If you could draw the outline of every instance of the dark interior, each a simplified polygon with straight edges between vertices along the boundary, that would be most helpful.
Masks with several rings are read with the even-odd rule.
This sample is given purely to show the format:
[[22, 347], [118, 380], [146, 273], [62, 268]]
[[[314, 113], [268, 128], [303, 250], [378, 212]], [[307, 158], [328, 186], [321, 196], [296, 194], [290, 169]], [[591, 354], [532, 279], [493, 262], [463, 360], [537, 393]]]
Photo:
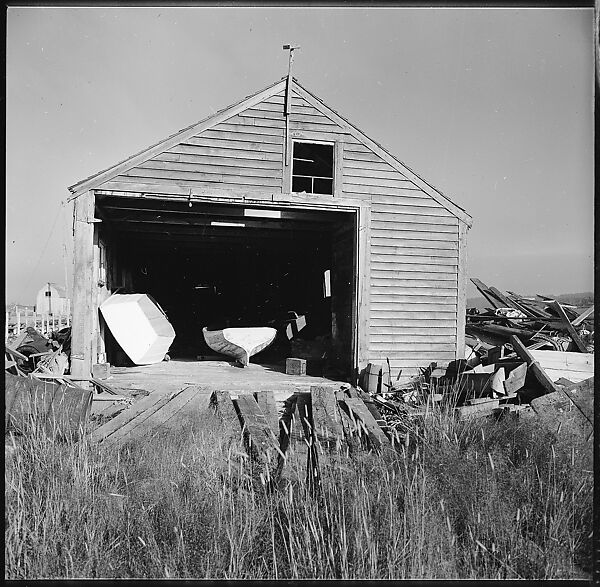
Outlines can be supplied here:
[[[337, 376], [350, 376], [353, 363], [354, 262], [355, 258], [354, 229], [355, 215], [347, 212], [252, 208], [235, 205], [176, 201], [108, 196], [98, 200], [97, 217], [102, 219], [99, 232], [106, 254], [108, 288], [121, 293], [146, 293], [152, 296], [165, 311], [176, 332], [176, 337], [169, 352], [171, 358], [196, 359], [216, 354], [204, 342], [202, 327], [223, 328], [230, 326], [273, 326], [279, 333], [272, 345], [252, 358], [250, 362], [280, 364], [289, 356], [305, 357], [314, 371], [333, 370]], [[306, 316], [307, 325], [290, 342], [285, 335], [285, 327], [294, 313]], [[119, 364], [118, 347], [108, 332], [104, 335], [109, 363]], [[331, 292], [326, 298], [323, 275], [330, 270]]]

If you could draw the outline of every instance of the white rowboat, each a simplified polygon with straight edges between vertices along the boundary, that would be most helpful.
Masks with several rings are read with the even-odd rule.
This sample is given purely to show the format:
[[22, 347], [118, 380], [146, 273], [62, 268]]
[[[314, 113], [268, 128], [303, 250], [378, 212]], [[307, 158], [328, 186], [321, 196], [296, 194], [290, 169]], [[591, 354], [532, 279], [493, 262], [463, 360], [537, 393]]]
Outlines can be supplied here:
[[238, 360], [245, 368], [249, 363], [250, 357], [261, 351], [270, 345], [276, 336], [277, 330], [270, 327], [234, 327], [211, 331], [204, 327], [202, 331], [205, 341], [210, 348], [215, 351], [232, 357]]

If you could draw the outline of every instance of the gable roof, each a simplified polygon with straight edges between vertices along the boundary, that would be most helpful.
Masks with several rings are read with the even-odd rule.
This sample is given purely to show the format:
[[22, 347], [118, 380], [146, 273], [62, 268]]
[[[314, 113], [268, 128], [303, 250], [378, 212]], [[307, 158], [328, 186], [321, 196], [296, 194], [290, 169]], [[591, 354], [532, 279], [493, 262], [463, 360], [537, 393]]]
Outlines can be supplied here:
[[[214, 114], [177, 132], [118, 163], [83, 180], [69, 187], [72, 194], [67, 201], [71, 201], [79, 195], [140, 164], [186, 139], [225, 121], [245, 110], [279, 93], [286, 88], [286, 75], [281, 80], [251, 95], [232, 105], [218, 111]], [[405, 164], [326, 104], [319, 98], [300, 84], [296, 78], [292, 78], [292, 89], [321, 112], [325, 116], [329, 118], [406, 177], [445, 208], [470, 227], [472, 223], [472, 217], [462, 208], [454, 203], [439, 190], [420, 177]]]

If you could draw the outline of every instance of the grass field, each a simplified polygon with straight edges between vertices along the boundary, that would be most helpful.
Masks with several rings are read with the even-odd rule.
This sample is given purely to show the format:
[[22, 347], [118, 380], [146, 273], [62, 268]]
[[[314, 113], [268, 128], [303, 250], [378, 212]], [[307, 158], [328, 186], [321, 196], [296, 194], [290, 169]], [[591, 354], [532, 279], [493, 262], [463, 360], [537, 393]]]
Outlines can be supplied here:
[[89, 578], [392, 579], [507, 579], [590, 578], [591, 567], [593, 475], [583, 473], [571, 447], [559, 445], [534, 421], [456, 422], [447, 413], [434, 413], [409, 449], [382, 458], [367, 454], [348, 460], [339, 454], [336, 466], [323, 468], [320, 493], [311, 496], [302, 479], [269, 493], [249, 464], [241, 445], [226, 446], [215, 422], [207, 415], [183, 425], [181, 433], [167, 433], [118, 448], [54, 442], [39, 434], [16, 439], [17, 450], [8, 449], [5, 473], [5, 579]]

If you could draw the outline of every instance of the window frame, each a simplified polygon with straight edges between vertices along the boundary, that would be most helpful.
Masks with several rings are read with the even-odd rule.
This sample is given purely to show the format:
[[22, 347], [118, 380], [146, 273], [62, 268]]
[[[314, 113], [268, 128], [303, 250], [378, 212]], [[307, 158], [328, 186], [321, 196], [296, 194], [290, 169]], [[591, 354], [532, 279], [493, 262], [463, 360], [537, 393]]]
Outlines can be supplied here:
[[[336, 160], [338, 156], [338, 149], [336, 141], [317, 140], [307, 139], [300, 137], [291, 137], [291, 155], [290, 178], [290, 193], [297, 194], [306, 193], [307, 195], [320, 196], [334, 196], [336, 192], [337, 179], [336, 175]], [[326, 145], [332, 147], [332, 177], [330, 178], [322, 176], [309, 176], [297, 175], [297, 177], [308, 177], [312, 178], [312, 184], [314, 189], [314, 178], [331, 180], [332, 184], [332, 189], [331, 194], [327, 193], [326, 194], [317, 192], [293, 192], [294, 168], [294, 147], [296, 143], [322, 145]]]

